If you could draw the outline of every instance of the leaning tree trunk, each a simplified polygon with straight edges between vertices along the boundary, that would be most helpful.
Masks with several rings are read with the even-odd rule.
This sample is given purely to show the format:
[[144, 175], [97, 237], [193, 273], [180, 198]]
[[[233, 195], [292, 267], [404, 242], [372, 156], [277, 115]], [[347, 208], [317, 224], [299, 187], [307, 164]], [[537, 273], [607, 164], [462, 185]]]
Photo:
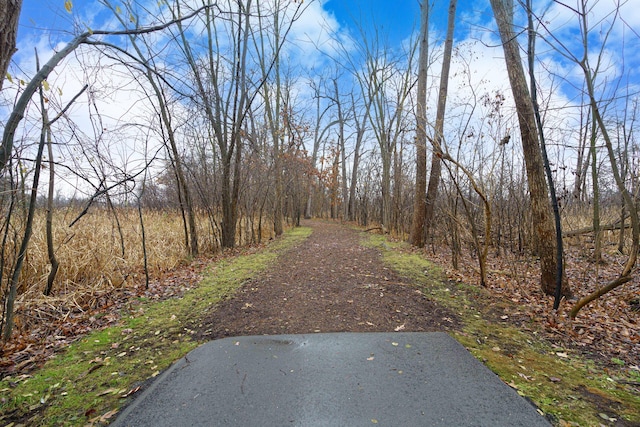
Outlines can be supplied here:
[[632, 247], [627, 260], [619, 277], [592, 293], [580, 299], [572, 308], [570, 312], [570, 317], [575, 318], [579, 310], [592, 301], [633, 279], [632, 272], [635, 265], [640, 247], [640, 220], [637, 209], [631, 195], [627, 189], [623, 180], [616, 162], [613, 144], [597, 103], [595, 96], [595, 91], [593, 83], [594, 78], [588, 64], [587, 50], [585, 42], [585, 56], [580, 65], [584, 72], [586, 83], [594, 120], [600, 130], [611, 165], [611, 170], [618, 189], [621, 193], [627, 207], [628, 207], [632, 230]]
[[[530, 195], [532, 220], [536, 239], [536, 249], [541, 265], [541, 288], [544, 293], [550, 295], [555, 295], [555, 280], [557, 268], [555, 230], [549, 198], [549, 191], [545, 175], [533, 106], [519, 51], [520, 47], [513, 26], [513, 0], [491, 0], [491, 4], [499, 30], [504, 52], [508, 75], [517, 111]], [[565, 282], [562, 289], [563, 295], [570, 295], [570, 291]]]
[[426, 200], [425, 223], [428, 235], [435, 213], [435, 204], [441, 177], [441, 171], [442, 167], [440, 154], [442, 150], [446, 104], [448, 91], [449, 74], [451, 61], [454, 31], [455, 25], [455, 17], [457, 5], [457, 0], [451, 0], [449, 5], [447, 34], [445, 42], [444, 53], [441, 75], [435, 129], [433, 142], [434, 148], [433, 152], [431, 170], [427, 189]]
[[[33, 224], [35, 213], [42, 162], [43, 154], [46, 138], [46, 114], [43, 117], [43, 125], [35, 161], [33, 182], [28, 207], [28, 214], [24, 229], [24, 233], [9, 282], [8, 293], [6, 299], [6, 303], [4, 317], [4, 329], [2, 332], [2, 338], [5, 342], [9, 341], [12, 335], [14, 324], [14, 306], [17, 295], [18, 281], [22, 271], [33, 229]], [[42, 111], [45, 111], [43, 90], [40, 87], [40, 101]], [[39, 62], [36, 54], [36, 62], [39, 70]]]

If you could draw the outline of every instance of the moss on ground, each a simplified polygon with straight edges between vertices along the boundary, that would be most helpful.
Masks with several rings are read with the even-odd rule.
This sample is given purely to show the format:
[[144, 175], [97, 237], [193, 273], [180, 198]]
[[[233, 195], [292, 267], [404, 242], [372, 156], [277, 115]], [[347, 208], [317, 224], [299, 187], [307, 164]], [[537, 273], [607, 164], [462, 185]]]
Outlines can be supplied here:
[[638, 373], [624, 368], [622, 363], [617, 370], [599, 366], [591, 360], [587, 360], [567, 349], [557, 347], [539, 337], [534, 325], [525, 329], [514, 325], [497, 315], [510, 306], [508, 302], [496, 300], [484, 289], [477, 286], [443, 280], [441, 270], [418, 253], [411, 251], [408, 245], [389, 241], [381, 235], [370, 235], [364, 243], [381, 250], [385, 262], [399, 273], [422, 285], [424, 294], [458, 314], [462, 322], [462, 329], [452, 335], [475, 356], [483, 362], [504, 381], [533, 402], [555, 425], [566, 426], [616, 425], [636, 425], [640, 423], [640, 397], [637, 392]]
[[103, 425], [114, 419], [118, 411], [145, 381], [149, 381], [199, 344], [191, 336], [192, 332], [186, 325], [197, 323], [219, 301], [230, 296], [244, 282], [269, 267], [284, 252], [307, 238], [311, 233], [311, 228], [295, 228], [263, 250], [249, 255], [238, 256], [210, 266], [200, 284], [182, 297], [159, 302], [140, 300], [128, 307], [120, 323], [116, 326], [93, 332], [58, 354], [32, 375], [5, 377], [0, 383], [0, 422], [9, 425], [69, 426], [82, 425]]
[[[296, 228], [258, 253], [228, 259], [211, 266], [199, 286], [179, 298], [156, 303], [140, 300], [128, 307], [119, 325], [95, 332], [78, 341], [52, 359], [32, 375], [7, 377], [0, 381], [0, 422], [30, 425], [106, 425], [127, 401], [123, 396], [133, 395], [138, 388], [199, 344], [193, 338], [188, 325], [197, 325], [217, 302], [228, 297], [244, 282], [270, 266], [285, 251], [307, 238], [312, 230], [308, 228]], [[607, 370], [565, 349], [558, 348], [538, 337], [533, 326], [526, 331], [501, 319], [495, 314], [509, 305], [505, 302], [493, 300], [490, 294], [478, 286], [442, 281], [442, 271], [404, 244], [386, 240], [382, 235], [367, 236], [366, 244], [380, 249], [386, 263], [403, 275], [421, 285], [426, 295], [458, 314], [463, 323], [461, 330], [454, 335], [467, 349], [521, 394], [531, 400], [557, 425], [614, 425], [617, 418], [629, 425], [640, 422], [640, 398], [633, 388], [640, 380], [640, 374], [626, 369], [621, 363], [618, 370]]]

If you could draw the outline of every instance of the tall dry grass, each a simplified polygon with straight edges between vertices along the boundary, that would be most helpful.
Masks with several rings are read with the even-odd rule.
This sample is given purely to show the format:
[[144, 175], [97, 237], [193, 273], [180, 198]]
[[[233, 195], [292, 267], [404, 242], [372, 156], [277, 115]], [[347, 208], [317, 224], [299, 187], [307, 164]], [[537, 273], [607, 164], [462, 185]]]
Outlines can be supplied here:
[[[62, 296], [78, 292], [90, 293], [94, 290], [107, 290], [139, 282], [144, 279], [142, 237], [142, 231], [137, 209], [120, 209], [116, 211], [119, 225], [112, 212], [105, 209], [93, 209], [70, 228], [69, 224], [80, 214], [76, 209], [57, 209], [53, 216], [53, 235], [56, 256], [60, 265], [52, 291], [53, 296]], [[186, 255], [181, 217], [178, 212], [145, 211], [143, 215], [145, 230], [148, 268], [151, 275], [156, 276], [164, 271], [174, 268], [186, 260]], [[22, 273], [19, 282], [19, 300], [23, 301], [40, 296], [45, 289], [50, 268], [47, 252], [45, 228], [46, 224], [45, 211], [38, 211], [34, 221], [33, 233]], [[9, 240], [6, 251], [11, 251], [15, 243]], [[5, 265], [5, 271], [9, 271], [12, 265]], [[15, 234], [21, 239], [22, 230]], [[6, 276], [3, 281], [6, 285]]]
[[[43, 296], [50, 270], [46, 241], [46, 212], [39, 209], [34, 219], [33, 232], [19, 283], [15, 309], [14, 336], [30, 337], [19, 341], [23, 346], [26, 341], [44, 339], [72, 318], [90, 322], [92, 309], [108, 307], [126, 295], [130, 297], [139, 294], [145, 281], [141, 223], [137, 209], [117, 209], [115, 214], [107, 209], [93, 208], [72, 226], [68, 226], [79, 216], [80, 209], [59, 208], [53, 214], [53, 239], [59, 268], [50, 296]], [[151, 292], [165, 292], [161, 286], [153, 286], [165, 277], [181, 289], [183, 277], [170, 270], [190, 262], [185, 245], [182, 218], [178, 211], [143, 210], [143, 215], [149, 276], [151, 280]], [[5, 247], [5, 259], [0, 296], [4, 302], [8, 281], [24, 231], [20, 213], [15, 213]], [[197, 219], [200, 249], [204, 256], [219, 251], [219, 231], [203, 212]], [[251, 231], [251, 224], [244, 217], [239, 223], [237, 240], [240, 245], [250, 244], [257, 235], [257, 230]], [[266, 240], [273, 235], [272, 221], [263, 220], [261, 240]], [[187, 273], [184, 280], [192, 280], [193, 274]], [[167, 289], [169, 296], [173, 290]], [[252, 226], [257, 227], [257, 220]]]

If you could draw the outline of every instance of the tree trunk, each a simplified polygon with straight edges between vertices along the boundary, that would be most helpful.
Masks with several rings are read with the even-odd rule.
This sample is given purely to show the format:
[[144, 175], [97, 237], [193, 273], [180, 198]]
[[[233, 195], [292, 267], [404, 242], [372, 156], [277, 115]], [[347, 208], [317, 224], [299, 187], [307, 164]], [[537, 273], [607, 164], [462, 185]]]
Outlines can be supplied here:
[[427, 141], [426, 128], [427, 124], [426, 109], [426, 95], [428, 64], [428, 28], [429, 6], [427, 1], [423, 0], [421, 6], [421, 16], [419, 48], [417, 91], [417, 97], [416, 120], [417, 124], [416, 135], [416, 176], [414, 206], [411, 235], [410, 239], [412, 245], [422, 248], [424, 245], [426, 206], [426, 157], [427, 153], [426, 146]]
[[[46, 137], [46, 115], [43, 115], [41, 134], [36, 157], [33, 181], [28, 208], [28, 214], [25, 225], [24, 233], [9, 282], [8, 293], [6, 300], [4, 323], [4, 328], [2, 338], [7, 343], [11, 338], [14, 325], [14, 306], [17, 295], [18, 281], [22, 271], [33, 229], [33, 223], [36, 207], [36, 203], [44, 149]], [[45, 111], [43, 90], [40, 87], [40, 103], [42, 111]], [[36, 54], [36, 61], [39, 69], [39, 63]]]
[[441, 175], [441, 157], [444, 127], [444, 122], [448, 89], [449, 74], [452, 52], [455, 18], [457, 4], [457, 0], [451, 0], [449, 5], [447, 34], [445, 42], [444, 53], [441, 76], [437, 109], [434, 140], [434, 154], [432, 157], [432, 163], [426, 197], [425, 225], [428, 230], [433, 221], [435, 209], [435, 203], [437, 196]]
[[350, 221], [356, 221], [356, 195], [358, 172], [361, 154], [361, 148], [366, 128], [367, 117], [369, 117], [369, 113], [373, 100], [372, 96], [366, 100], [364, 112], [360, 117], [358, 114], [358, 109], [353, 98], [351, 104], [356, 130], [356, 138], [350, 184], [349, 193], [349, 202], [348, 217]]
[[22, 0], [5, 0], [0, 3], [0, 90], [2, 90], [3, 84], [10, 62], [12, 55], [17, 51], [16, 46], [17, 27], [22, 3]]
[[337, 79], [333, 79], [333, 84], [336, 108], [337, 108], [338, 134], [338, 148], [340, 152], [341, 174], [342, 180], [341, 184], [342, 206], [342, 220], [348, 220], [348, 192], [347, 169], [345, 126], [345, 119], [343, 115], [342, 104], [340, 97], [340, 93]]
[[[385, 234], [391, 232], [391, 151], [386, 151], [381, 153], [382, 165], [382, 181], [381, 185], [382, 195], [382, 221], [383, 231]], [[381, 144], [387, 145], [387, 141], [382, 141]]]
[[490, 0], [501, 37], [510, 84], [517, 110], [531, 202], [531, 212], [533, 221], [534, 233], [537, 239], [535, 248], [540, 258], [541, 268], [541, 289], [545, 294], [554, 295], [555, 291], [556, 259], [556, 251], [555, 230], [549, 198], [549, 192], [544, 173], [544, 169], [533, 106], [527, 84], [517, 41], [517, 36], [513, 28], [513, 0]]
[[591, 158], [591, 172], [593, 191], [593, 219], [594, 241], [593, 261], [597, 263], [602, 262], [602, 233], [600, 221], [600, 194], [598, 180], [598, 175], [596, 153], [597, 127], [595, 121], [592, 121], [589, 153]]
[[49, 296], [52, 290], [55, 278], [59, 268], [59, 262], [56, 258], [53, 237], [53, 206], [55, 175], [55, 164], [53, 156], [51, 130], [47, 114], [47, 110], [43, 110], [43, 118], [46, 125], [49, 177], [46, 216], [46, 235], [48, 259], [51, 265], [51, 269], [48, 275], [46, 288], [43, 294]]

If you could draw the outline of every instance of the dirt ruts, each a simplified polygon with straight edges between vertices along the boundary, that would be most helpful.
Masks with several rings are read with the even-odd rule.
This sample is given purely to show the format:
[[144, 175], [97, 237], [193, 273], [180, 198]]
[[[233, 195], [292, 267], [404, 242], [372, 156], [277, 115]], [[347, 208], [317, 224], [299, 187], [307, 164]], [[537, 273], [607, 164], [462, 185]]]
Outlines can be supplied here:
[[359, 244], [363, 233], [337, 223], [321, 221], [310, 221], [303, 224], [312, 228], [313, 232], [309, 238], [280, 257], [277, 263], [263, 274], [246, 283], [230, 298], [220, 303], [195, 331], [199, 339], [214, 339], [229, 336], [273, 334], [292, 334], [326, 332], [434, 331], [454, 329], [459, 324], [455, 314], [435, 303], [422, 293], [419, 288], [383, 265], [379, 250]]

